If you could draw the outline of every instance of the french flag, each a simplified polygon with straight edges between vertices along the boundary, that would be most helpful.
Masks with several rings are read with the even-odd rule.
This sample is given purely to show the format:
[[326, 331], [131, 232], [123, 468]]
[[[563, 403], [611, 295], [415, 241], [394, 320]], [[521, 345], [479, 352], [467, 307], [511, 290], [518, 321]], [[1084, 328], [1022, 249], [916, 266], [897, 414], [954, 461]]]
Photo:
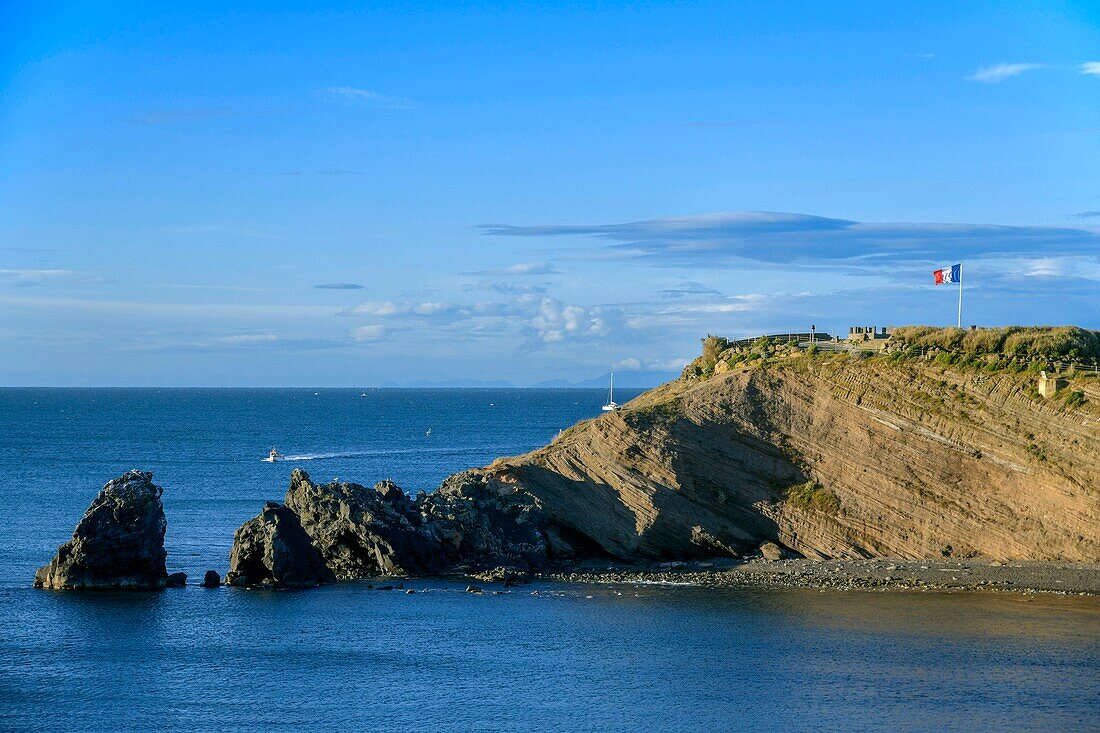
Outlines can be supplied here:
[[934, 280], [935, 284], [959, 283], [961, 279], [961, 263], [933, 271]]

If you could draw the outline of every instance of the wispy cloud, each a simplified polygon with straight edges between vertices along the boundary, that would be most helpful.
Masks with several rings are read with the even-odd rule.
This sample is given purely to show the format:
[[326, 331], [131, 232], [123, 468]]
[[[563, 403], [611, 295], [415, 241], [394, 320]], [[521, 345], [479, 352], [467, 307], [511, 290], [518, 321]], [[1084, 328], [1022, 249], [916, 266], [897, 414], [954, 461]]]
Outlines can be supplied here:
[[[584, 305], [565, 302], [554, 297], [525, 294], [512, 298], [508, 302], [486, 301], [467, 303], [431, 301], [369, 301], [344, 310], [340, 315], [367, 318], [377, 321], [366, 334], [382, 331], [407, 334], [417, 329], [440, 330], [469, 337], [488, 335], [497, 338], [510, 334], [526, 349], [540, 348], [546, 345], [608, 337], [632, 328], [627, 310], [619, 305]], [[641, 311], [635, 315], [646, 315], [646, 307], [640, 305]]]
[[242, 111], [226, 108], [195, 108], [193, 109], [154, 110], [141, 114], [136, 120], [142, 124], [156, 126], [208, 121], [246, 114]]
[[612, 363], [612, 368], [618, 371], [681, 371], [691, 360], [684, 358], [662, 359], [641, 359], [637, 357], [628, 357]]
[[1072, 215], [1071, 214], [1072, 218], [1077, 218], [1081, 219], [1088, 218], [1100, 217], [1100, 210], [1091, 210], [1077, 213]]
[[252, 239], [271, 240], [280, 239], [281, 236], [262, 226], [244, 222], [200, 222], [184, 225], [166, 227], [165, 230], [171, 233], [188, 235], [242, 237]]
[[366, 172], [350, 169], [325, 169], [308, 172], [304, 172], [300, 170], [291, 170], [280, 172], [281, 176], [299, 177], [305, 175], [338, 176], [348, 176], [361, 177], [366, 175]]
[[358, 342], [373, 342], [378, 341], [384, 338], [386, 334], [386, 330], [384, 326], [375, 324], [357, 327], [351, 330], [351, 337]]
[[6, 282], [16, 286], [39, 286], [69, 279], [77, 275], [76, 271], [64, 269], [0, 269], [0, 283]]
[[[498, 277], [540, 275], [555, 275], [561, 273], [548, 263], [542, 262], [535, 262], [531, 263], [521, 263], [502, 268], [466, 272], [462, 274], [476, 276], [494, 276]], [[492, 230], [493, 226], [486, 226], [485, 229]], [[496, 233], [494, 230], [487, 233]]]
[[661, 290], [658, 294], [664, 298], [682, 298], [690, 296], [722, 295], [719, 291], [694, 281], [682, 281], [675, 287]]
[[1079, 69], [1080, 73], [1086, 75], [1100, 76], [1100, 62], [1096, 61], [1086, 62], [1081, 65]]
[[326, 101], [335, 103], [366, 107], [397, 110], [406, 110], [415, 108], [415, 104], [411, 99], [387, 95], [369, 90], [344, 86], [337, 86], [319, 90], [320, 97]]
[[341, 290], [358, 290], [363, 289], [362, 285], [356, 283], [346, 282], [337, 282], [333, 283], [324, 283], [313, 286], [316, 289]]
[[1096, 256], [1100, 249], [1100, 232], [1081, 228], [945, 223], [896, 222], [877, 223], [782, 212], [735, 212], [629, 222], [579, 225], [487, 226], [482, 228], [487, 235], [525, 237], [584, 236], [606, 241], [605, 249], [624, 258], [660, 266], [696, 268], [737, 267], [752, 261], [773, 264], [874, 269], [876, 263], [888, 256], [894, 262], [1001, 253], [1033, 252], [1037, 248], [1057, 248], [1064, 253], [1081, 253]]
[[237, 345], [246, 345], [267, 344], [279, 341], [279, 337], [274, 334], [242, 334], [212, 339], [215, 343], [232, 346]]
[[1002, 63], [978, 69], [975, 73], [967, 78], [971, 80], [986, 83], [995, 83], [1034, 70], [1046, 68], [1046, 64], [1032, 63]]
[[683, 314], [687, 313], [714, 314], [744, 312], [759, 310], [763, 303], [769, 299], [761, 294], [743, 294], [728, 297], [724, 297], [716, 301], [684, 305], [679, 305], [665, 309], [662, 314]]
[[434, 301], [412, 302], [388, 301], [368, 301], [341, 311], [341, 315], [387, 317], [405, 315], [433, 318], [450, 317], [461, 314], [463, 307], [455, 303]]
[[463, 289], [467, 291], [474, 290], [483, 290], [498, 293], [504, 295], [540, 294], [546, 292], [547, 288], [543, 285], [527, 283], [521, 283], [509, 281], [485, 281], [467, 286]]

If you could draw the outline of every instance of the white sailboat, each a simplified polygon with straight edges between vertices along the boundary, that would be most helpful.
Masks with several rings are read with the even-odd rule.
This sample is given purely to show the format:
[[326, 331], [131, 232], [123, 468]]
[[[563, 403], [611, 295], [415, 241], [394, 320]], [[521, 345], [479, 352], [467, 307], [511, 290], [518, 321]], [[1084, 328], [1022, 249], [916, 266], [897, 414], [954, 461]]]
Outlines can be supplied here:
[[613, 400], [613, 370], [610, 375], [609, 402], [602, 406], [601, 410], [607, 412], [621, 410], [621, 406]]

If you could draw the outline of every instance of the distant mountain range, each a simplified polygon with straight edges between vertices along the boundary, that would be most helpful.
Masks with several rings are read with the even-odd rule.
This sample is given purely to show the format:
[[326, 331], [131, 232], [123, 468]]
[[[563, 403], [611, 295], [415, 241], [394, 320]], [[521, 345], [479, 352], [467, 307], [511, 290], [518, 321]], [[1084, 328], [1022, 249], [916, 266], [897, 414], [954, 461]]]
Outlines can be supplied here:
[[[646, 389], [658, 386], [679, 377], [679, 372], [651, 371], [627, 371], [615, 373], [615, 386], [630, 389], [642, 388]], [[608, 388], [610, 380], [610, 372], [591, 379], [575, 382], [570, 382], [566, 380], [550, 380], [537, 383], [530, 386], [541, 388]]]
[[[450, 379], [452, 380], [417, 380], [401, 384], [392, 381], [381, 384], [381, 387], [432, 388], [514, 388], [521, 387], [507, 380]], [[675, 379], [680, 375], [676, 372], [652, 371], [625, 371], [616, 373], [615, 386], [627, 389], [648, 389]], [[542, 381], [528, 386], [535, 388], [608, 388], [611, 373], [606, 373], [597, 377], [574, 382], [562, 379]]]

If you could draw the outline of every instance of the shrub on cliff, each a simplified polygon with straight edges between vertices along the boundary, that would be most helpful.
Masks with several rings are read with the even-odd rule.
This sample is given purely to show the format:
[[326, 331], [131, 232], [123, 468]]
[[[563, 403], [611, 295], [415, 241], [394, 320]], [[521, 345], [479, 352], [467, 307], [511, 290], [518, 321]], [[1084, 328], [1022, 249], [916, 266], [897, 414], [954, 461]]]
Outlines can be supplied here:
[[789, 503], [803, 510], [816, 510], [827, 514], [834, 515], [839, 511], [840, 503], [835, 493], [811, 480], [804, 483], [792, 486], [787, 489], [787, 499]]
[[1083, 404], [1086, 400], [1085, 395], [1083, 391], [1076, 390], [1070, 392], [1065, 399], [1065, 403], [1067, 407], [1074, 408]]
[[702, 362], [701, 367], [705, 373], [710, 373], [714, 368], [720, 353], [729, 346], [728, 339], [713, 335], [708, 335], [702, 341], [703, 347]]

